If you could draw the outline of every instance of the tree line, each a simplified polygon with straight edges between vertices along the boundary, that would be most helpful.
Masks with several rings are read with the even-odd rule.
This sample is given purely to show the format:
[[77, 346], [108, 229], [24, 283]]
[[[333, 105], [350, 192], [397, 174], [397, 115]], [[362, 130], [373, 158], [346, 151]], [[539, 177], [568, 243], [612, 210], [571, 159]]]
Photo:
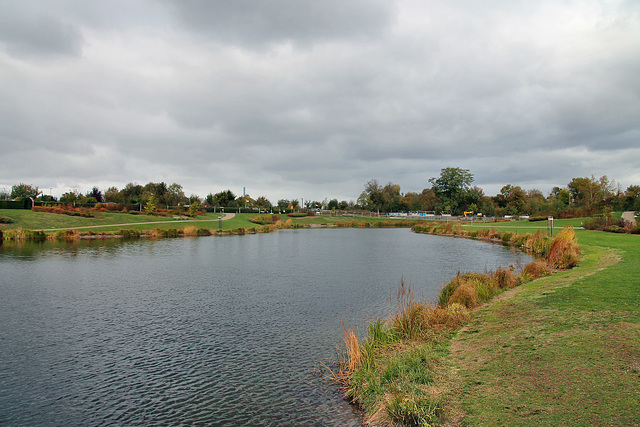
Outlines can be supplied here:
[[465, 212], [481, 213], [485, 216], [526, 215], [533, 216], [539, 215], [568, 216], [586, 216], [605, 211], [640, 210], [640, 185], [631, 185], [623, 192], [615, 187], [615, 183], [606, 176], [598, 178], [593, 176], [573, 178], [565, 187], [556, 187], [546, 196], [536, 189], [525, 190], [519, 186], [508, 184], [503, 186], [496, 196], [487, 196], [481, 188], [473, 185], [474, 175], [467, 169], [450, 167], [442, 169], [439, 176], [429, 179], [431, 187], [423, 189], [420, 193], [412, 192], [402, 193], [399, 185], [391, 183], [383, 186], [375, 179], [368, 181], [357, 202], [368, 209], [384, 212], [402, 212], [406, 211], [444, 213], [461, 216]]
[[207, 207], [252, 208], [268, 210], [306, 209], [365, 210], [383, 213], [396, 212], [430, 212], [441, 214], [461, 215], [466, 212], [481, 213], [485, 216], [521, 215], [586, 216], [605, 211], [628, 210], [640, 211], [640, 185], [631, 185], [623, 192], [606, 176], [573, 178], [565, 187], [554, 187], [549, 195], [545, 196], [537, 189], [526, 190], [517, 185], [505, 184], [496, 196], [486, 196], [481, 188], [474, 185], [474, 175], [467, 169], [449, 167], [441, 169], [440, 175], [427, 180], [431, 185], [420, 192], [402, 192], [400, 185], [390, 182], [384, 186], [376, 179], [368, 180], [356, 201], [340, 201], [326, 198], [322, 201], [298, 199], [280, 199], [274, 205], [264, 195], [254, 199], [248, 195], [238, 197], [230, 190], [207, 194], [203, 199], [194, 194], [187, 197], [181, 185], [176, 183], [171, 184], [150, 182], [145, 185], [129, 183], [123, 188], [110, 187], [103, 192], [96, 186], [84, 194], [74, 189], [63, 194], [59, 199], [45, 194], [37, 187], [22, 183], [13, 186], [10, 191], [0, 190], [0, 200], [10, 200], [22, 197], [32, 198], [37, 201], [71, 204], [113, 203], [125, 206], [155, 206], [169, 208], [197, 204]]

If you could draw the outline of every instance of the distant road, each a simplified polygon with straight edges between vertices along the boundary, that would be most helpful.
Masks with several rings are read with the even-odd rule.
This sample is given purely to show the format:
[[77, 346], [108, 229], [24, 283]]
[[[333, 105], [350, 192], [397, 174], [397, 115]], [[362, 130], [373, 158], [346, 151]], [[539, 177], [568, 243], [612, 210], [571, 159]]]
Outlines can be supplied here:
[[[39, 231], [55, 231], [69, 229], [89, 229], [109, 227], [124, 227], [132, 225], [160, 224], [175, 223], [203, 222], [214, 222], [220, 220], [217, 218], [215, 219], [208, 219], [204, 220], [194, 219], [179, 220], [157, 221], [146, 222], [130, 223], [115, 224], [95, 225], [88, 226], [68, 227], [45, 229]], [[235, 213], [225, 213], [222, 220], [227, 220], [231, 219], [235, 217]]]

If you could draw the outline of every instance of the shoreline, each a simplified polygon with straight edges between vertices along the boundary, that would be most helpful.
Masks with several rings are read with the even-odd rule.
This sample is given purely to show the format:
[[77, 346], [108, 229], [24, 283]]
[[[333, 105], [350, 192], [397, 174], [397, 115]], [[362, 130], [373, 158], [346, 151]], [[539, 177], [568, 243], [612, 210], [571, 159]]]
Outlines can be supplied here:
[[[536, 259], [525, 266], [519, 274], [514, 274], [514, 268], [501, 268], [489, 273], [460, 273], [441, 289], [439, 302], [435, 306], [431, 303], [414, 301], [410, 291], [401, 280], [397, 312], [385, 321], [379, 319], [369, 323], [369, 336], [361, 342], [352, 331], [346, 329], [344, 336], [345, 352], [339, 362], [340, 370], [332, 375], [342, 389], [345, 397], [362, 410], [366, 425], [405, 425], [425, 425], [440, 424], [445, 416], [446, 400], [446, 369], [442, 364], [454, 336], [460, 333], [461, 327], [473, 320], [480, 309], [492, 304], [495, 298], [504, 295], [505, 291], [515, 289], [558, 270], [576, 265], [578, 261], [574, 256], [567, 266], [559, 263], [555, 253], [556, 242], [575, 242], [575, 235], [572, 229], [563, 230], [553, 239], [540, 233], [520, 235], [516, 233], [491, 230], [480, 233], [467, 231], [458, 225], [450, 224], [430, 224], [414, 227], [413, 232], [450, 237], [460, 237], [489, 242], [514, 245], [534, 255]], [[408, 366], [398, 371], [388, 370], [395, 365]], [[410, 366], [422, 365], [419, 375]], [[570, 251], [578, 250], [571, 246]]]

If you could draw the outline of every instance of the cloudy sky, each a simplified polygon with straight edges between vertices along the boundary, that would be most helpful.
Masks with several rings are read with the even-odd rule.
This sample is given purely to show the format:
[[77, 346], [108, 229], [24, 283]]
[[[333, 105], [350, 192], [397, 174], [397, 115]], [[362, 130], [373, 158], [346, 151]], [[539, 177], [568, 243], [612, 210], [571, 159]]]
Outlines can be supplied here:
[[127, 182], [178, 182], [188, 194], [204, 195], [228, 189], [241, 196], [243, 187], [252, 197], [265, 196], [275, 203], [279, 198], [356, 200], [369, 179], [400, 184], [403, 192], [420, 191], [446, 167], [468, 168], [487, 195], [495, 195], [505, 183], [548, 192], [555, 186], [565, 186], [573, 177], [607, 175], [623, 188], [640, 182], [640, 5], [639, 1], [421, 0], [0, 0], [0, 189], [23, 181], [58, 196], [73, 188], [85, 193], [94, 186], [122, 188]]

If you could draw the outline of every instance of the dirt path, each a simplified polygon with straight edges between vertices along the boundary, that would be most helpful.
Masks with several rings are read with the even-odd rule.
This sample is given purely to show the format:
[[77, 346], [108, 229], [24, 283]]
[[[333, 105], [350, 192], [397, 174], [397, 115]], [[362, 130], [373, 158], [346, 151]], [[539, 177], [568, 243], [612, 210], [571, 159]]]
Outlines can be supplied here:
[[[203, 220], [195, 219], [160, 221], [129, 223], [116, 224], [94, 225], [89, 226], [67, 227], [60, 228], [44, 229], [39, 231], [55, 231], [71, 229], [89, 229], [109, 227], [124, 227], [134, 225], [161, 224], [172, 223], [170, 224], [179, 223], [202, 222], [215, 222], [219, 220], [218, 218], [214, 219], [209, 219]], [[225, 213], [221, 220], [227, 220], [231, 219], [235, 217], [235, 213]]]

